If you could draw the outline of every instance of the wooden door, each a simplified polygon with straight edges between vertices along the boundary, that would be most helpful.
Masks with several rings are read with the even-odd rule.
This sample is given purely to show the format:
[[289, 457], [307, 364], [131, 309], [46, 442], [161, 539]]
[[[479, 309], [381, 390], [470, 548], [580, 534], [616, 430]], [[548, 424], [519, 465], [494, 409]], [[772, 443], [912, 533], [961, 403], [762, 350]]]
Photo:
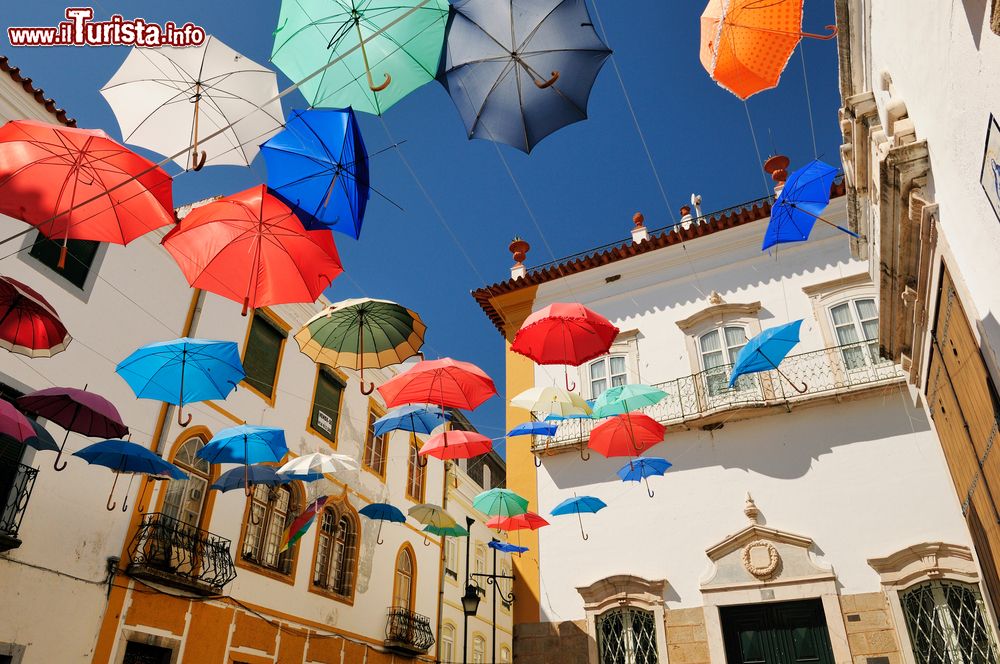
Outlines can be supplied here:
[[820, 599], [803, 601], [726, 607], [720, 609], [727, 660], [728, 664], [834, 664], [825, 617]]

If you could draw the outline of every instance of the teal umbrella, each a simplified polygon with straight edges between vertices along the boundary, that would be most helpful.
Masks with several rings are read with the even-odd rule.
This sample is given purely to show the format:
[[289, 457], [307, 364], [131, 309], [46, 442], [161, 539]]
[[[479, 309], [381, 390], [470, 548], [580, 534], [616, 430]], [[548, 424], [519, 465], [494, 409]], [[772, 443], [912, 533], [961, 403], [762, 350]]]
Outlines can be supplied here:
[[473, 501], [473, 507], [486, 515], [506, 517], [515, 516], [526, 513], [528, 506], [528, 501], [516, 493], [507, 489], [495, 488], [479, 494]]
[[608, 417], [627, 413], [640, 408], [657, 404], [668, 395], [665, 392], [654, 387], [641, 384], [628, 384], [620, 386], [613, 387], [603, 392], [595, 401], [593, 411], [594, 417]]
[[355, 110], [379, 115], [408, 94], [435, 78], [443, 48], [449, 6], [446, 0], [282, 0], [271, 60], [290, 80], [301, 82], [300, 89], [312, 107], [351, 108]]
[[424, 528], [424, 532], [428, 532], [438, 536], [453, 537], [465, 537], [469, 535], [469, 530], [457, 525], [448, 527], [439, 527], [432, 525], [428, 525]]

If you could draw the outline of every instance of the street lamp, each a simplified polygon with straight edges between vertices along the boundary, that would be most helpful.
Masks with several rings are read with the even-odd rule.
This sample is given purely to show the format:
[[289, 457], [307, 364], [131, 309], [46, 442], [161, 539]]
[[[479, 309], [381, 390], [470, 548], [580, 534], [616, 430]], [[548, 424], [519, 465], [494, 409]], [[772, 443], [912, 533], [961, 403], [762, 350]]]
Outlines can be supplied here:
[[467, 526], [466, 529], [468, 533], [466, 537], [466, 563], [465, 567], [466, 575], [466, 592], [462, 599], [464, 619], [463, 630], [463, 649], [462, 658], [463, 664], [467, 664], [468, 646], [468, 621], [470, 616], [475, 614], [478, 608], [479, 600], [478, 593], [475, 586], [470, 581], [470, 548], [472, 536], [472, 526], [476, 520], [470, 517], [466, 517]]
[[476, 614], [481, 600], [478, 587], [470, 583], [467, 587], [464, 595], [461, 599], [463, 608], [463, 612], [466, 617], [474, 617]]
[[[493, 571], [491, 574], [479, 573], [471, 573], [473, 579], [485, 578], [487, 584], [492, 586], [493, 591], [492, 604], [492, 642], [491, 646], [494, 660], [496, 656], [496, 612], [498, 585], [497, 581], [501, 579], [513, 581], [514, 579], [513, 575], [501, 574], [496, 574], [497, 564], [497, 549], [493, 548]], [[501, 590], [500, 594], [504, 601], [510, 603], [514, 602], [514, 596], [513, 592], [505, 592]], [[466, 593], [466, 597], [475, 590], [471, 584], [467, 589]], [[492, 538], [492, 542], [500, 542], [496, 538]], [[463, 597], [463, 608], [465, 605], [465, 597]], [[475, 604], [478, 605], [478, 598]], [[475, 606], [472, 613], [475, 613]]]

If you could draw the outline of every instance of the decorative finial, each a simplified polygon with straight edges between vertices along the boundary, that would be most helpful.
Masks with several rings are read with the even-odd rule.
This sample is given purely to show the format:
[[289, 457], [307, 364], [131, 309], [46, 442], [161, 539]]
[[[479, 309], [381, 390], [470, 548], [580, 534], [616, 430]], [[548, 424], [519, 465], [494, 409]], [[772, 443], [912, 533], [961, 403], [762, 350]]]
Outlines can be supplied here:
[[640, 212], [636, 212], [633, 216], [632, 220], [636, 228], [640, 228], [644, 226], [644, 220], [645, 222], [644, 215]]
[[517, 278], [525, 276], [526, 269], [523, 263], [530, 248], [530, 244], [519, 236], [515, 236], [509, 246], [515, 264], [511, 268], [511, 274], [512, 278]]
[[746, 498], [744, 509], [744, 513], [753, 525], [757, 525], [760, 512], [753, 499], [750, 493], [748, 491]]
[[789, 158], [783, 155], [775, 155], [766, 160], [762, 169], [770, 175], [775, 183], [782, 184], [787, 180], [788, 174], [787, 169], [790, 164]]
[[709, 303], [713, 305], [717, 305], [724, 304], [725, 302], [721, 295], [717, 291], [713, 290], [708, 297]]

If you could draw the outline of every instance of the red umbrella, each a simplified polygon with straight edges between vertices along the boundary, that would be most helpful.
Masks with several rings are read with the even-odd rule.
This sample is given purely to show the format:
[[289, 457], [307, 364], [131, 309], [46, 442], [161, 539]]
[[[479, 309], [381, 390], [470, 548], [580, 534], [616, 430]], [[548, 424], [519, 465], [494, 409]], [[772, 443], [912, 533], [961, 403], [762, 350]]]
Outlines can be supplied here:
[[537, 514], [529, 511], [522, 514], [514, 516], [506, 517], [497, 516], [493, 517], [486, 522], [486, 527], [504, 531], [533, 530], [549, 525], [549, 522]]
[[476, 432], [460, 431], [445, 431], [429, 438], [417, 454], [424, 456], [432, 456], [444, 460], [466, 458], [470, 458], [487, 453], [492, 449], [492, 439]]
[[448, 358], [436, 360], [424, 360], [389, 380], [377, 388], [388, 407], [417, 403], [430, 403], [444, 407], [473, 410], [497, 392], [491, 378], [476, 365]]
[[52, 306], [38, 293], [23, 283], [8, 277], [0, 276], [0, 347], [32, 358], [41, 357], [50, 357], [64, 350], [70, 341], [71, 337]]
[[181, 223], [163, 238], [162, 243], [178, 264], [191, 286], [210, 291], [242, 304], [244, 316], [248, 309], [277, 304], [313, 302], [343, 270], [331, 233], [327, 230], [307, 231], [300, 221], [284, 203], [267, 192], [265, 185], [259, 185], [192, 210]]
[[66, 463], [59, 464], [70, 431], [91, 437], [109, 438], [121, 438], [129, 433], [128, 427], [122, 422], [121, 417], [115, 406], [102, 396], [85, 390], [63, 387], [54, 387], [33, 392], [18, 398], [16, 403], [24, 410], [52, 421], [64, 428], [67, 432], [54, 463], [54, 468], [58, 471], [65, 469]]
[[116, 142], [102, 131], [80, 129], [27, 120], [14, 120], [0, 127], [0, 212], [34, 225], [47, 237], [64, 241], [58, 267], [64, 266], [67, 239], [77, 239], [126, 244], [147, 232], [174, 222], [170, 175], [150, 161]]
[[[604, 317], [578, 303], [554, 303], [532, 314], [526, 319], [517, 333], [510, 350], [528, 357], [537, 363], [545, 365], [557, 364], [578, 366], [583, 363], [606, 354], [619, 333], [619, 329]], [[571, 385], [566, 374], [566, 386], [569, 391], [575, 389], [575, 385]]]
[[594, 428], [590, 433], [589, 447], [606, 457], [630, 457], [640, 453], [648, 445], [662, 442], [666, 428], [647, 415], [632, 412], [616, 416]]

